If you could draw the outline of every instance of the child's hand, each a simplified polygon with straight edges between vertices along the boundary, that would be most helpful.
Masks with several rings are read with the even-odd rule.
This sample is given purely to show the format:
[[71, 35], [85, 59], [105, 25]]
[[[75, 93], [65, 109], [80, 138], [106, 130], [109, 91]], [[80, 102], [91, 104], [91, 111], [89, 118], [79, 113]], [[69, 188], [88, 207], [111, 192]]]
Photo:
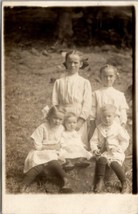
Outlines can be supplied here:
[[70, 148], [66, 147], [65, 150], [69, 153], [73, 152], [72, 151]]
[[78, 118], [76, 130], [79, 131], [85, 121], [83, 118]]
[[96, 156], [100, 156], [101, 154], [99, 149], [95, 150], [94, 149], [93, 154]]
[[60, 150], [61, 147], [59, 143], [55, 145], [55, 150], [58, 150], [56, 151]]
[[124, 128], [126, 128], [126, 124], [124, 123], [123, 123], [120, 125]]

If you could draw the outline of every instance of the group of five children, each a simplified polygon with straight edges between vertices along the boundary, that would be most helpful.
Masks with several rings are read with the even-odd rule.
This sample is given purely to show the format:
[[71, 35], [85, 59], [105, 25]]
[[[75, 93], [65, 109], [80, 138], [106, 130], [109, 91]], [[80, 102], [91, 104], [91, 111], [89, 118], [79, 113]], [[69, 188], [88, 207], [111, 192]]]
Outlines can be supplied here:
[[[88, 166], [92, 157], [95, 157], [96, 161], [96, 182], [94, 191], [98, 193], [102, 192], [103, 188], [106, 165], [110, 166], [117, 176], [121, 183], [121, 193], [126, 193], [128, 190], [125, 173], [123, 170], [123, 163], [125, 159], [125, 152], [129, 144], [129, 136], [125, 128], [127, 120], [127, 113], [128, 106], [124, 94], [112, 87], [118, 75], [116, 67], [109, 65], [103, 66], [100, 70], [100, 76], [102, 87], [92, 93], [91, 85], [89, 81], [78, 74], [79, 70], [83, 65], [83, 54], [75, 50], [68, 52], [65, 57], [66, 76], [56, 80], [54, 84], [52, 96], [52, 106], [50, 109], [46, 108], [45, 116], [46, 120], [34, 131], [31, 137], [33, 140], [34, 147], [29, 153], [25, 161], [24, 170], [25, 175], [21, 189], [21, 192], [29, 192], [29, 188], [31, 184], [40, 173], [45, 173], [47, 169], [53, 170], [57, 176], [58, 176], [62, 179], [63, 183], [61, 191], [64, 192], [68, 191], [73, 192], [65, 169], [72, 168], [78, 165]], [[88, 130], [88, 120], [90, 120], [90, 126]], [[76, 160], [73, 162], [70, 160]]]

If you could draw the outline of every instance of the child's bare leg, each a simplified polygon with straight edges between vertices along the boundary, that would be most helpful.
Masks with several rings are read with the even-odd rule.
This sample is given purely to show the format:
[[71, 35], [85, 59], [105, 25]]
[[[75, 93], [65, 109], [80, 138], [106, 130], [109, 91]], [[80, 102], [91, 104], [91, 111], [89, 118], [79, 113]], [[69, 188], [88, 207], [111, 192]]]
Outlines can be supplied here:
[[128, 193], [129, 190], [128, 187], [126, 180], [126, 177], [122, 167], [118, 162], [114, 161], [113, 161], [110, 166], [111, 166], [111, 167], [117, 176], [121, 183], [122, 187], [121, 193]]
[[99, 193], [102, 192], [104, 185], [104, 180], [106, 167], [107, 163], [107, 159], [103, 157], [101, 157], [97, 160], [96, 167], [96, 183], [95, 192]]

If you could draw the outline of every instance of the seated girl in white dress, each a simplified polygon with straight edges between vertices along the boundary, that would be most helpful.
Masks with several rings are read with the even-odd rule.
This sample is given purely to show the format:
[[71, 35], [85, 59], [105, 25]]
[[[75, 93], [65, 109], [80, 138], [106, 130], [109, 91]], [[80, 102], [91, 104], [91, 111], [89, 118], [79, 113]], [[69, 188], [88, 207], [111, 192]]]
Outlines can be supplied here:
[[65, 172], [60, 164], [58, 160], [59, 158], [58, 154], [60, 147], [60, 139], [62, 134], [64, 130], [64, 128], [62, 124], [64, 116], [64, 112], [62, 110], [59, 106], [54, 106], [52, 107], [51, 107], [47, 114], [47, 116], [45, 122], [43, 123], [38, 127], [36, 129], [31, 136], [33, 140], [33, 147], [34, 147], [29, 153], [25, 161], [24, 168], [25, 178], [24, 176], [23, 185], [20, 191], [23, 192], [29, 192], [29, 188], [30, 186], [37, 176], [46, 170], [49, 169], [54, 172], [57, 176], [61, 178], [63, 182], [63, 189], [68, 189], [70, 185], [67, 177]]
[[105, 173], [106, 165], [108, 164], [112, 169], [115, 173], [120, 181], [122, 186], [121, 193], [127, 193], [128, 191], [128, 185], [127, 185], [125, 173], [122, 166], [125, 159], [125, 152], [129, 144], [129, 136], [126, 130], [126, 129], [116, 122], [116, 107], [112, 105], [104, 105], [106, 106], [102, 107], [100, 113], [102, 122], [98, 125], [94, 132], [94, 133], [90, 141], [90, 145], [91, 149], [93, 155], [95, 155], [97, 160], [96, 169], [96, 181], [95, 192], [100, 192], [103, 190]]
[[[92, 154], [88, 151], [86, 150], [85, 145], [82, 141], [81, 136], [76, 130], [77, 124], [77, 118], [76, 114], [72, 113], [73, 112], [69, 112], [65, 114], [64, 121], [65, 131], [62, 133], [60, 142], [61, 146], [60, 152], [59, 154], [59, 158], [63, 159], [61, 160], [66, 160], [66, 164], [63, 166], [67, 169], [72, 168], [75, 166], [88, 166], [89, 164], [88, 160], [92, 157]], [[71, 161], [72, 159], [73, 161], [73, 162]], [[74, 162], [74, 165], [73, 164]]]

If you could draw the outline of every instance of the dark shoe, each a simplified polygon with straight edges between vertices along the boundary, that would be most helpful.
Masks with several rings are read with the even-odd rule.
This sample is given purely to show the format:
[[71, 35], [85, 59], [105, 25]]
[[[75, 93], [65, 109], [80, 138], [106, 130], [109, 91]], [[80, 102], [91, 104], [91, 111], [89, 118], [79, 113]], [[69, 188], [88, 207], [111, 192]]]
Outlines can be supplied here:
[[122, 183], [122, 187], [121, 192], [122, 194], [127, 193], [129, 193], [129, 187], [126, 181]]
[[62, 188], [61, 191], [61, 193], [73, 193], [73, 190], [70, 188]]
[[97, 193], [103, 192], [104, 188], [104, 182], [103, 178], [99, 178], [96, 184], [94, 191]]
[[20, 189], [20, 193], [29, 193], [30, 191], [30, 187], [29, 187], [25, 185], [23, 185]]
[[73, 166], [75, 165], [70, 162], [72, 161], [67, 161], [63, 166], [64, 169], [66, 170], [70, 170], [74, 169], [75, 166]]
[[71, 187], [71, 185], [68, 179], [66, 179], [64, 183], [64, 185], [61, 190], [62, 193], [72, 193], [73, 191]]
[[87, 167], [91, 164], [90, 163], [87, 159], [82, 159], [84, 158], [80, 159], [77, 163], [76, 161], [75, 166], [80, 167]]

